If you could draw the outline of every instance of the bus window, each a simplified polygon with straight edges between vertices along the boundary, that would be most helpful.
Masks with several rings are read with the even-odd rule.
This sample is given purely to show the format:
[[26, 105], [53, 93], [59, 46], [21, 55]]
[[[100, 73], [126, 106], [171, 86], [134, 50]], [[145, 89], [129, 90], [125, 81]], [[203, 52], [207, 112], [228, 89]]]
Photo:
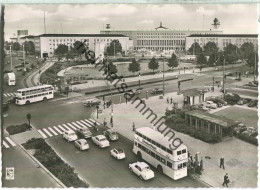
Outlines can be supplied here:
[[185, 168], [187, 164], [186, 163], [185, 161], [183, 164], [183, 168]]
[[183, 149], [182, 152], [182, 154], [186, 153], [186, 149]]
[[182, 169], [182, 164], [178, 164], [178, 169]]
[[137, 142], [135, 142], [135, 146], [137, 146]]
[[162, 146], [158, 143], [156, 143], [156, 146], [159, 148]]
[[156, 145], [156, 142], [152, 140], [151, 139], [151, 143], [155, 145]]
[[151, 151], [150, 154], [151, 156], [155, 158], [155, 153]]
[[143, 146], [140, 144], [138, 144], [138, 147], [141, 148]]
[[161, 145], [161, 149], [165, 151], [166, 151], [166, 147], [162, 146]]
[[168, 161], [167, 162], [167, 166], [171, 168], [172, 168], [172, 163]]
[[164, 165], [165, 163], [165, 159], [161, 158], [161, 161]]
[[177, 151], [177, 155], [181, 155], [181, 151]]
[[160, 156], [158, 155], [156, 155], [156, 159], [160, 161]]
[[149, 138], [146, 139], [148, 140], [146, 141], [151, 142], [151, 139]]
[[167, 148], [167, 152], [170, 154], [173, 154], [172, 150], [168, 149]]
[[52, 94], [52, 92], [49, 92], [49, 94]]

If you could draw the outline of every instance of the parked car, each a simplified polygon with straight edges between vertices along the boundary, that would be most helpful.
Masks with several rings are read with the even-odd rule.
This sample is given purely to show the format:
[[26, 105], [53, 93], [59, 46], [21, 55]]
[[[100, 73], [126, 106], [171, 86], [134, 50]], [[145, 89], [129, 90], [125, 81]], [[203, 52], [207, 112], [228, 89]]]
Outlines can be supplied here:
[[241, 99], [236, 103], [239, 105], [243, 105], [247, 103], [247, 100], [245, 99]]
[[247, 86], [253, 87], [257, 87], [258, 85], [252, 82], [248, 82]]
[[125, 158], [125, 154], [123, 149], [119, 148], [117, 149], [115, 148], [110, 151], [110, 152], [112, 156], [119, 160], [120, 159], [124, 159]]
[[137, 162], [135, 163], [129, 164], [129, 168], [131, 172], [135, 173], [136, 175], [140, 177], [140, 179], [147, 180], [154, 178], [154, 173], [150, 168], [145, 162]]
[[257, 100], [251, 100], [248, 104], [247, 103], [248, 107], [252, 107], [257, 106]]
[[159, 94], [163, 93], [163, 89], [155, 88], [151, 91], [151, 94]]
[[22, 68], [18, 68], [17, 71], [22, 71]]
[[96, 98], [90, 98], [92, 99], [88, 99], [83, 102], [83, 105], [87, 107], [95, 106], [100, 104], [101, 102], [102, 101]]
[[247, 130], [246, 126], [242, 123], [239, 123], [234, 129], [233, 127], [233, 131], [237, 133], [241, 133]]
[[253, 127], [247, 127], [246, 131], [242, 132], [242, 134], [249, 135], [250, 137], [253, 133], [257, 132], [257, 129]]
[[201, 109], [205, 111], [210, 111], [210, 108], [209, 108], [205, 106], [201, 107]]
[[232, 73], [230, 72], [225, 73], [226, 76], [232, 76]]
[[110, 146], [110, 143], [109, 142], [104, 135], [98, 135], [94, 137], [92, 137], [92, 141], [98, 146], [102, 148]]
[[216, 104], [212, 101], [205, 101], [205, 106], [208, 108], [216, 109], [218, 107], [217, 104]]
[[89, 145], [87, 141], [84, 139], [81, 139], [77, 140], [74, 142], [75, 146], [81, 150], [85, 150], [89, 149]]
[[222, 107], [223, 105], [223, 104], [219, 102], [215, 103], [217, 104], [217, 107]]
[[118, 140], [118, 136], [117, 131], [116, 133], [113, 129], [109, 129], [105, 131], [104, 130], [103, 134], [107, 139], [113, 141]]
[[64, 137], [67, 141], [68, 139], [68, 142], [77, 140], [78, 137], [77, 136], [75, 132], [71, 130], [67, 130], [69, 131], [64, 131], [63, 134], [63, 139]]
[[77, 132], [78, 136], [82, 138], [91, 138], [92, 137], [92, 133], [90, 131], [87, 127], [84, 127], [77, 130]]

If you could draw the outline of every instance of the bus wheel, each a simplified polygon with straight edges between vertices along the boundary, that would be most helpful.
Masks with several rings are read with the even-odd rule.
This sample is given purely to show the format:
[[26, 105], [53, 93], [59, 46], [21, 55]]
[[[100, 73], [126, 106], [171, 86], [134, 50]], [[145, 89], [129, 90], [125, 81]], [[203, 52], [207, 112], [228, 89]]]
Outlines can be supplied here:
[[162, 174], [163, 172], [162, 166], [160, 165], [158, 165], [157, 168], [158, 172]]
[[137, 157], [141, 160], [142, 160], [142, 157], [141, 152], [138, 151], [137, 153]]
[[26, 102], [27, 105], [31, 103], [30, 102], [29, 100], [27, 101]]
[[47, 98], [45, 97], [44, 96], [43, 101], [47, 101]]

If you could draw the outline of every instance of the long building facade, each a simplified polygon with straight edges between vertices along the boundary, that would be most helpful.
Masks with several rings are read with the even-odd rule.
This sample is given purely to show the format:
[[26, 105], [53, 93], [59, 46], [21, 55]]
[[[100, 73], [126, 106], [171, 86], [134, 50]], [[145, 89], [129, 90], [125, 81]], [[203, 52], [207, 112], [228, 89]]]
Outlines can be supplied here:
[[117, 35], [119, 34], [114, 35], [98, 34], [41, 34], [43, 35], [35, 36], [24, 36], [21, 42], [29, 41], [33, 41], [35, 45], [35, 50], [40, 53], [40, 57], [53, 57], [54, 55], [54, 51], [60, 44], [64, 44], [68, 46], [69, 47], [73, 47], [73, 44], [77, 41], [84, 42], [88, 46], [90, 50], [95, 51], [96, 51], [96, 44], [98, 44], [103, 43], [105, 47], [109, 46], [110, 44], [113, 40], [119, 40], [122, 46], [122, 50], [126, 52], [133, 48], [133, 42], [129, 37], [122, 35]]
[[185, 49], [188, 50], [192, 45], [192, 44], [196, 42], [203, 48], [205, 44], [206, 44], [209, 42], [215, 42], [219, 49], [219, 50], [223, 50], [228, 44], [233, 44], [240, 48], [243, 43], [249, 42], [253, 43], [254, 47], [257, 48], [258, 42], [258, 35], [256, 34], [192, 34], [194, 35], [187, 36], [186, 39], [186, 45]]
[[216, 30], [197, 30], [199, 31], [191, 30], [177, 30], [169, 29], [165, 27], [160, 22], [160, 26], [154, 29], [150, 30], [114, 30], [110, 29], [102, 30], [100, 32], [101, 34], [112, 35], [119, 34], [123, 35], [128, 36], [133, 40], [133, 45], [135, 50], [145, 50], [160, 51], [165, 50], [184, 51], [186, 46], [186, 37], [191, 35], [194, 34], [222, 34], [223, 32], [224, 31]]

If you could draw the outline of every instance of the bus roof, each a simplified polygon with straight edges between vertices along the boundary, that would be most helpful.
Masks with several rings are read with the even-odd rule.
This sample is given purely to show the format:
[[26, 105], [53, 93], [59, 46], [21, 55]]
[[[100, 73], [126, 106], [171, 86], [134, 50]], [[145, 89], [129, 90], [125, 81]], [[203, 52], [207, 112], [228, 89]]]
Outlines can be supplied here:
[[50, 87], [54, 87], [51, 85], [42, 85], [40, 86], [31, 87], [27, 88], [19, 89], [16, 91], [22, 91], [33, 90], [41, 88]]
[[[161, 133], [152, 129], [149, 127], [144, 127], [136, 129], [136, 131], [142, 134], [156, 142], [163, 146], [166, 146], [164, 147], [169, 148], [169, 145], [173, 143], [171, 142], [177, 137], [173, 137], [171, 141], [168, 140], [170, 139], [166, 136], [165, 136]], [[183, 144], [182, 144], [174, 151], [181, 149], [188, 148]], [[165, 131], [165, 132], [166, 133], [168, 130]], [[176, 144], [177, 146], [177, 141]], [[170, 132], [169, 134], [171, 134]]]
[[15, 78], [15, 73], [11, 72], [6, 74], [8, 75], [8, 78]]

